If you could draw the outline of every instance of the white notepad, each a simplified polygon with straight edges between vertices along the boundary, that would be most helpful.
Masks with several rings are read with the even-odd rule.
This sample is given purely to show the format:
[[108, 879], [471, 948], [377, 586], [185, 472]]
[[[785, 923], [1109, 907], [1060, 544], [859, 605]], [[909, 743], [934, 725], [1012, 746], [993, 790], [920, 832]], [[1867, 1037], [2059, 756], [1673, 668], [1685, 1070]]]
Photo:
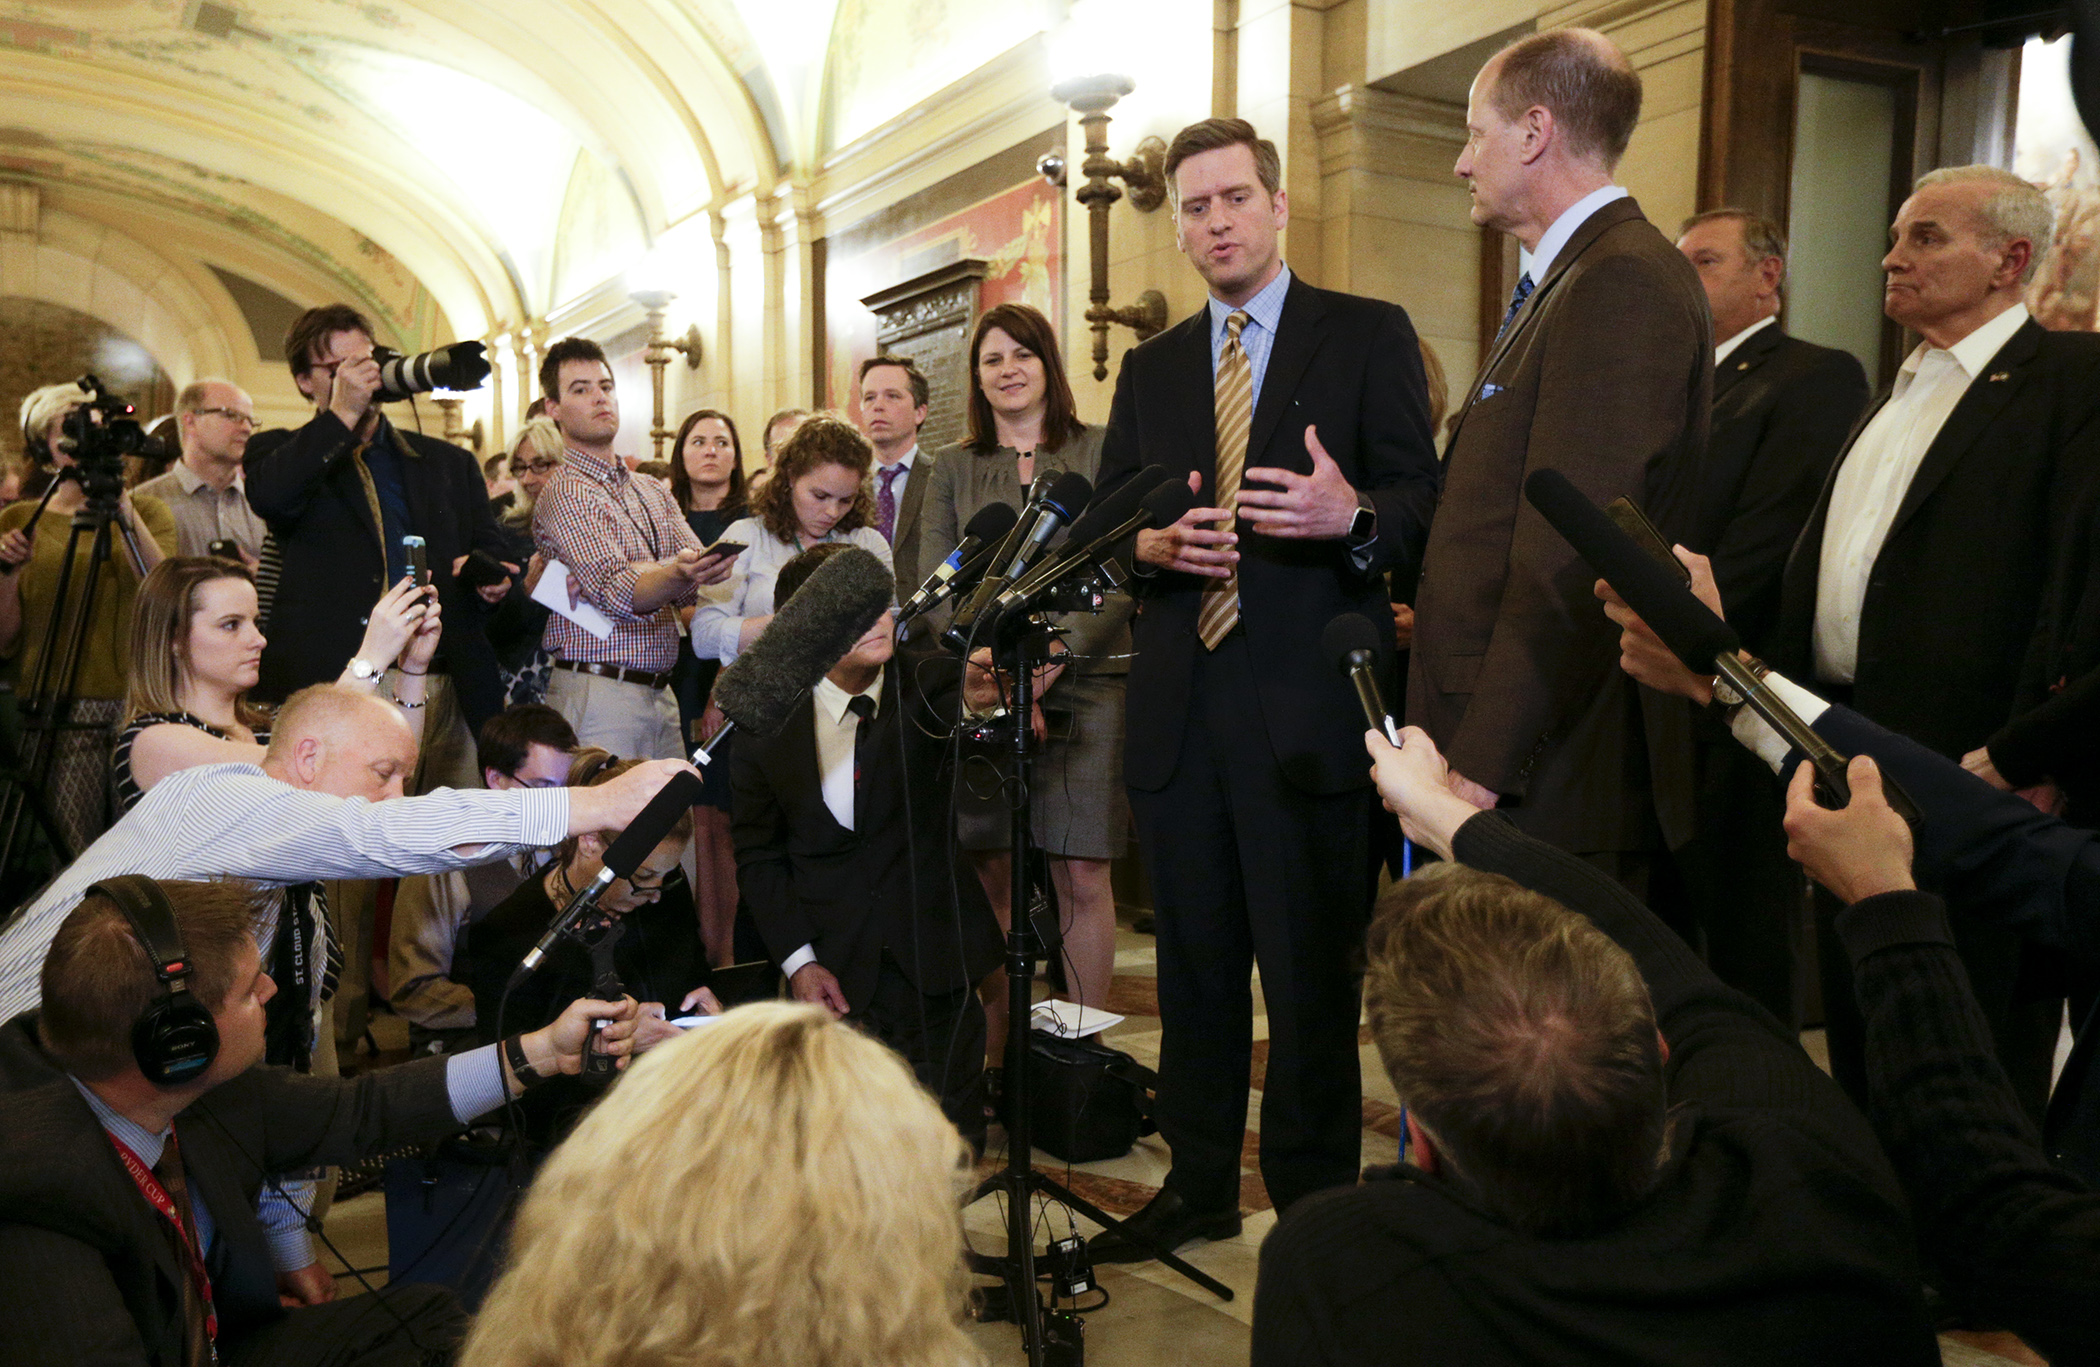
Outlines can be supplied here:
[[1031, 1028], [1067, 1038], [1080, 1038], [1099, 1033], [1123, 1022], [1124, 1016], [1058, 999], [1049, 999], [1035, 1004], [1031, 1012]]
[[601, 640], [608, 639], [615, 627], [610, 618], [587, 600], [580, 599], [574, 607], [570, 606], [568, 587], [570, 575], [566, 566], [557, 560], [546, 564], [532, 596], [533, 600], [547, 606]]

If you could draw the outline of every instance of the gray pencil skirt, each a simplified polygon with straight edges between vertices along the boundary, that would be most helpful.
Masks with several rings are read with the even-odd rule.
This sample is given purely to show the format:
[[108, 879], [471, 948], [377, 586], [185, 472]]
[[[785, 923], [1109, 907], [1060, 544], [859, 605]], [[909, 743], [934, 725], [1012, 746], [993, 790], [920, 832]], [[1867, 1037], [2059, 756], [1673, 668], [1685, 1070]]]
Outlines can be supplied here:
[[[1045, 700], [1045, 712], [1056, 725], [1059, 714], [1070, 715], [1070, 739], [1050, 741], [1036, 757], [1033, 826], [1036, 845], [1053, 856], [1112, 860], [1124, 854], [1131, 819], [1123, 773], [1125, 675], [1067, 676], [1059, 679]], [[958, 797], [958, 839], [963, 848], [974, 851], [1005, 850], [1010, 842], [1011, 809], [1005, 780], [1007, 757], [980, 752], [965, 758]]]

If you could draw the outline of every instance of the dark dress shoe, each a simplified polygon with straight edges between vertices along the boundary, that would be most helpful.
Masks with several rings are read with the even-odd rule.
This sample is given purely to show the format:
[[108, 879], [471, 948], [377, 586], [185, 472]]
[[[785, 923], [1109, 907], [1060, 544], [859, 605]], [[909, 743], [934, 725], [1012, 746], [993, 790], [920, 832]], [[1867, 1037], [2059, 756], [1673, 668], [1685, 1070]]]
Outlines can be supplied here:
[[1201, 1211], [1190, 1208], [1178, 1193], [1164, 1188], [1144, 1208], [1123, 1222], [1124, 1232], [1106, 1231], [1089, 1242], [1088, 1251], [1094, 1264], [1152, 1261], [1160, 1251], [1174, 1252], [1195, 1240], [1216, 1240], [1236, 1237], [1242, 1230], [1242, 1218], [1236, 1207], [1215, 1211]]

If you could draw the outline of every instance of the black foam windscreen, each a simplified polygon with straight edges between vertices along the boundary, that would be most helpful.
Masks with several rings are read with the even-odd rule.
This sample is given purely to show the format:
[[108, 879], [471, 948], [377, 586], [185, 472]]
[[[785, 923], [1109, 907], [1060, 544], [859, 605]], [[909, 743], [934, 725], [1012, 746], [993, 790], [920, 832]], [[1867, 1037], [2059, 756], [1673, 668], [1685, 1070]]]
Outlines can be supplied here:
[[1713, 674], [1717, 656], [1736, 652], [1741, 647], [1736, 632], [1691, 593], [1674, 573], [1657, 562], [1558, 470], [1540, 469], [1527, 478], [1524, 492], [1534, 507], [1643, 620], [1686, 666], [1697, 674]]
[[786, 603], [778, 606], [772, 620], [751, 647], [719, 674], [713, 697], [725, 715], [742, 731], [761, 738], [775, 734], [807, 693], [842, 659], [890, 606], [895, 594], [894, 576], [878, 557], [859, 547], [849, 547], [824, 561]]
[[1069, 529], [1067, 545], [1084, 545], [1119, 526], [1139, 511], [1146, 496], [1168, 477], [1162, 466], [1151, 465], [1122, 481], [1093, 501]]
[[964, 530], [964, 540], [975, 539], [981, 546], [1006, 536], [1019, 520], [1018, 512], [1008, 503], [994, 502], [985, 505], [970, 520]]
[[1151, 527], [1155, 529], [1172, 525], [1197, 506], [1197, 496], [1183, 480], [1170, 477], [1150, 491], [1141, 501], [1141, 506], [1150, 516]]
[[1321, 652], [1345, 673], [1350, 667], [1350, 656], [1359, 651], [1367, 651], [1378, 656], [1382, 646], [1381, 634], [1367, 616], [1357, 613], [1347, 612], [1338, 615], [1328, 623], [1321, 637]]
[[1044, 499], [1045, 503], [1057, 509], [1063, 516], [1064, 522], [1068, 525], [1081, 514], [1092, 497], [1093, 487], [1091, 481], [1084, 475], [1076, 471], [1067, 471], [1060, 474], [1052, 484]]

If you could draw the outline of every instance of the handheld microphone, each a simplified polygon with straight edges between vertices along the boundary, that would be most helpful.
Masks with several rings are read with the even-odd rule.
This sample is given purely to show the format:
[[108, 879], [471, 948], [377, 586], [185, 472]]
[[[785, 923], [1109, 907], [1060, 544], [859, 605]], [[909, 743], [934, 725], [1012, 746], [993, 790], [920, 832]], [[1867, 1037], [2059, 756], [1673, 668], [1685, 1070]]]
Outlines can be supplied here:
[[967, 638], [978, 619], [1009, 584], [1028, 570], [1058, 531], [1079, 516], [1092, 496], [1092, 482], [1074, 470], [1059, 473], [1024, 532], [1017, 528], [1015, 536], [1008, 539], [1015, 546], [997, 574], [987, 572], [964, 607], [958, 611], [948, 633], [949, 639]]
[[1345, 612], [1332, 619], [1322, 633], [1321, 649], [1352, 682], [1368, 729], [1380, 731], [1396, 748], [1402, 744], [1397, 723], [1386, 709], [1376, 674], [1382, 640], [1376, 626], [1361, 613]]
[[[1527, 500], [1655, 633], [1686, 667], [1699, 675], [1717, 673], [1792, 746], [1805, 754], [1817, 772], [1819, 793], [1833, 809], [1850, 803], [1845, 771], [1848, 758], [1833, 748], [1784, 703], [1740, 657], [1740, 642], [1735, 630], [1698, 599], [1671, 570], [1660, 564], [1558, 470], [1540, 469], [1525, 480]], [[1917, 807], [1891, 775], [1883, 774], [1888, 804], [1908, 821], [1917, 819]]]
[[[1077, 545], [1056, 559], [1032, 571], [999, 595], [993, 610], [1003, 616], [1090, 564], [1098, 563], [1117, 544], [1138, 531], [1172, 525], [1195, 506], [1196, 497], [1182, 480], [1166, 474], [1161, 467], [1151, 466], [1120, 486], [1115, 495], [1090, 510], [1074, 526], [1067, 543]], [[1158, 479], [1148, 478], [1158, 471]]]
[[949, 556], [927, 578], [900, 610], [900, 624], [910, 621], [976, 584], [996, 555], [998, 546], [1019, 523], [1019, 516], [1011, 506], [1001, 501], [982, 507], [966, 527], [964, 537]]
[[[752, 647], [719, 674], [713, 697], [729, 722], [693, 755], [693, 763], [704, 766], [729, 734], [740, 729], [762, 739], [776, 734], [809, 691], [852, 649], [891, 605], [895, 578], [878, 557], [858, 547], [849, 547], [827, 558], [776, 614]], [[608, 846], [600, 873], [579, 891], [513, 973], [514, 984], [534, 971], [558, 942], [588, 914], [615, 880], [629, 876], [701, 795], [702, 781], [694, 774], [680, 773], [664, 786]]]

